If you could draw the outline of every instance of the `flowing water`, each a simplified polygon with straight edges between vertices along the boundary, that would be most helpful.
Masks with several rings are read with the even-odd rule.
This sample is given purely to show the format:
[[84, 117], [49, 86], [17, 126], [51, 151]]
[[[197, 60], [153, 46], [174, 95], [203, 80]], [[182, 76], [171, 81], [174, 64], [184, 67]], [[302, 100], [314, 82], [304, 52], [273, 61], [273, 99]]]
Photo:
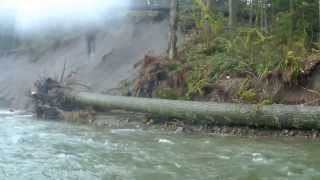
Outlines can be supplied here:
[[250, 138], [192, 135], [174, 135], [159, 131], [148, 131], [124, 129], [117, 130], [92, 127], [85, 125], [68, 123], [36, 120], [29, 116], [16, 115], [6, 112], [0, 112], [0, 179], [26, 180], [67, 179], [93, 180], [97, 179], [116, 180], [187, 180], [223, 179], [248, 180], [268, 179], [272, 180], [279, 179], [295, 179], [299, 180], [312, 179], [320, 179], [320, 141], [316, 140], [285, 138]]

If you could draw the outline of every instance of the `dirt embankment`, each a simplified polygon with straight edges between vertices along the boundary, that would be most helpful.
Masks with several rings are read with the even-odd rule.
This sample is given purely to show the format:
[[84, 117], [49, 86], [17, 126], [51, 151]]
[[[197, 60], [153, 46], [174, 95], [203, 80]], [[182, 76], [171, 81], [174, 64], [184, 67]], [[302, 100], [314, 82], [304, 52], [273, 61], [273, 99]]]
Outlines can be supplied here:
[[[257, 77], [244, 72], [235, 74], [221, 74], [217, 80], [213, 83], [209, 83], [204, 85], [201, 90], [202, 94], [188, 94], [188, 89], [191, 83], [187, 76], [191, 73], [188, 68], [185, 62], [177, 60], [170, 61], [163, 57], [146, 56], [143, 60], [136, 64], [139, 73], [133, 84], [133, 92], [134, 96], [153, 97], [171, 99], [185, 99], [201, 101], [240, 103], [245, 103], [262, 105], [267, 104], [292, 104], [315, 105], [319, 105], [320, 101], [320, 54], [315, 54], [308, 57], [302, 61], [301, 71], [297, 79], [291, 79], [293, 71], [276, 69], [266, 74], [262, 77]], [[207, 70], [204, 67], [203, 71]], [[205, 80], [207, 76], [202, 79]], [[199, 81], [194, 83], [201, 83]]]
[[41, 77], [56, 77], [62, 73], [64, 65], [66, 64], [66, 74], [70, 74], [91, 88], [94, 92], [104, 92], [110, 89], [117, 87], [120, 81], [132, 78], [135, 72], [133, 66], [147, 54], [160, 55], [166, 51], [167, 43], [168, 22], [165, 20], [158, 22], [145, 22], [133, 23], [126, 19], [107, 25], [107, 24], [95, 30], [94, 44], [92, 47], [90, 54], [88, 54], [88, 37], [85, 31], [75, 34], [60, 41], [60, 43], [53, 46], [44, 47], [40, 49], [36, 49], [27, 47], [26, 48], [0, 52], [0, 97], [12, 102], [13, 106], [17, 108], [24, 108], [28, 99], [26, 95], [36, 81]]

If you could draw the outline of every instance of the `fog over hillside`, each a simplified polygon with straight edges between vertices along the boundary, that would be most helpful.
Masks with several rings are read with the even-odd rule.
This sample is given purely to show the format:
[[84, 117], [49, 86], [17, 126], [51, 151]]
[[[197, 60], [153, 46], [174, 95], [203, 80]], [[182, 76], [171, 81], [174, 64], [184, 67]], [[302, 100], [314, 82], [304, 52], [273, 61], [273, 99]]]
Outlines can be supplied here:
[[[13, 102], [14, 106], [23, 106], [27, 99], [26, 94], [33, 86], [34, 82], [40, 77], [49, 76], [56, 76], [61, 74], [64, 65], [66, 62], [67, 74], [71, 72], [77, 72], [76, 77], [84, 83], [93, 88], [94, 91], [101, 92], [116, 87], [121, 80], [132, 78], [135, 72], [133, 66], [147, 54], [151, 54], [160, 55], [165, 53], [167, 45], [168, 35], [168, 24], [167, 20], [157, 21], [147, 21], [133, 22], [132, 19], [126, 17], [126, 8], [118, 3], [123, 3], [127, 1], [107, 1], [114, 6], [104, 4], [102, 7], [100, 0], [96, 0], [96, 6], [85, 6], [89, 1], [84, 0], [78, 1], [80, 8], [70, 12], [70, 9], [75, 1], [70, 0], [64, 1], [60, 0], [42, 5], [39, 0], [34, 0], [28, 1], [36, 4], [30, 9], [27, 7], [27, 1], [17, 0], [8, 2], [6, 11], [1, 7], [1, 12], [9, 12], [8, 10], [14, 10], [16, 16], [15, 21], [15, 28], [17, 37], [26, 41], [20, 44], [19, 48], [0, 50], [0, 97], [4, 98]], [[92, 53], [88, 54], [87, 39], [87, 34], [92, 30], [95, 34], [95, 47]], [[24, 18], [18, 18], [24, 14], [29, 14]], [[54, 36], [55, 43], [49, 44]], [[18, 6], [13, 3], [24, 2]], [[89, 14], [96, 9], [95, 14]], [[49, 13], [45, 13], [46, 7]], [[52, 10], [50, 10], [50, 5], [52, 5]], [[39, 10], [42, 6], [44, 10]], [[114, 11], [120, 9], [124, 11]], [[40, 13], [44, 13], [41, 18]]]

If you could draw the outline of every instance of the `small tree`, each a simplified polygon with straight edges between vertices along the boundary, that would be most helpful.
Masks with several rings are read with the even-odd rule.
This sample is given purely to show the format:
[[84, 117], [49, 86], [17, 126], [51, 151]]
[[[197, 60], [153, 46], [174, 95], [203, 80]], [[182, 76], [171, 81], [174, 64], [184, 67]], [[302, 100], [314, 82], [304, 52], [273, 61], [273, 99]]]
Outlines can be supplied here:
[[318, 32], [319, 30], [318, 35], [319, 37], [318, 38], [320, 41], [320, 0], [318, 2], [318, 27], [319, 29]]
[[230, 0], [228, 1], [229, 17], [229, 22], [228, 24], [230, 28], [236, 25], [237, 21], [237, 16], [240, 4], [240, 1], [238, 0]]
[[178, 20], [179, 4], [178, 0], [171, 0], [170, 7], [170, 25], [169, 38], [168, 55], [169, 59], [173, 59], [176, 57], [177, 53], [177, 44], [178, 38], [177, 38]]

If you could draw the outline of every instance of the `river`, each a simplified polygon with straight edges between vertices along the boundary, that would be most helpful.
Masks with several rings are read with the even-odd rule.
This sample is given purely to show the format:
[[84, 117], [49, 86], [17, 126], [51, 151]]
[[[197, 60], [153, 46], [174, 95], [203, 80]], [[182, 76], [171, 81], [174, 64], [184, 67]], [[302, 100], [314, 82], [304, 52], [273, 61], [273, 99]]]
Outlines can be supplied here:
[[243, 180], [292, 179], [303, 180], [320, 179], [320, 140], [314, 140], [291, 138], [253, 138], [195, 135], [176, 135], [161, 131], [150, 131], [123, 129], [107, 129], [72, 123], [36, 120], [30, 116], [15, 115], [1, 110], [0, 115], [0, 179], [25, 180], [67, 179], [92, 180], [98, 179], [113, 180], [205, 180], [218, 179]]

